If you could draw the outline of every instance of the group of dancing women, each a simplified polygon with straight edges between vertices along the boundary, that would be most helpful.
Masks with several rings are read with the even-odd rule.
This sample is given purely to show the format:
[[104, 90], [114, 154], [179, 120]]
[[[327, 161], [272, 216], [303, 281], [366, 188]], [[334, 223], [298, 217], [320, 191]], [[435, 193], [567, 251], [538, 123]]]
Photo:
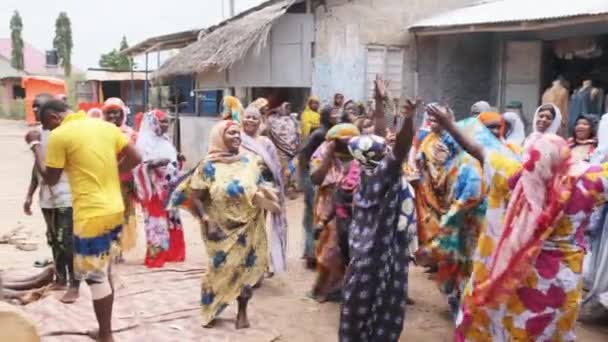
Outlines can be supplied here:
[[[385, 109], [387, 103], [383, 83], [377, 80], [373, 112], [353, 117], [351, 109], [334, 104], [321, 110], [319, 128], [313, 131], [300, 149], [299, 164], [305, 199], [304, 225], [307, 235], [304, 256], [308, 266], [315, 266], [316, 276], [310, 295], [320, 302], [335, 300], [341, 303], [339, 341], [397, 341], [402, 331], [406, 306], [413, 303], [407, 293], [407, 271], [410, 260], [423, 267], [443, 295], [455, 325], [455, 340], [460, 341], [569, 341], [575, 339], [575, 325], [581, 306], [594, 307], [608, 299], [608, 278], [600, 270], [608, 264], [606, 245], [608, 227], [604, 205], [608, 198], [608, 175], [607, 152], [608, 116], [600, 124], [600, 115], [585, 114], [577, 118], [567, 140], [557, 134], [562, 128], [560, 108], [551, 104], [542, 105], [535, 111], [531, 133], [526, 135], [521, 114], [512, 112], [501, 114], [484, 102], [476, 102], [467, 118], [457, 122], [450, 107], [436, 103], [423, 104], [407, 101], [401, 109], [402, 124], [388, 128]], [[413, 124], [417, 112], [424, 116], [415, 134]], [[586, 272], [583, 278], [583, 261], [586, 257]]]
[[[337, 93], [331, 103], [323, 106], [318, 98], [310, 97], [303, 112], [293, 116], [289, 102], [273, 107], [267, 99], [259, 98], [245, 108], [236, 97], [224, 97], [224, 115], [210, 133], [207, 153], [190, 172], [182, 170], [182, 160], [167, 136], [167, 116], [156, 110], [144, 115], [138, 132], [131, 132], [110, 102], [103, 111], [106, 119], [117, 123], [143, 153], [144, 163], [131, 174], [121, 177], [126, 208], [143, 207], [148, 246], [145, 264], [153, 268], [184, 259], [185, 250], [178, 208], [186, 209], [198, 219], [209, 259], [201, 290], [203, 326], [212, 327], [223, 310], [236, 300], [238, 306], [236, 328], [248, 328], [247, 303], [263, 277], [286, 271], [287, 226], [286, 203], [291, 193], [304, 192], [303, 228], [304, 232], [303, 261], [316, 274], [308, 296], [320, 302], [340, 302], [339, 341], [398, 341], [403, 328], [406, 306], [414, 303], [407, 294], [408, 266], [411, 261], [422, 267], [436, 283], [454, 320], [456, 341], [574, 341], [574, 329], [581, 305], [597, 305], [608, 292], [608, 276], [594, 271], [608, 265], [608, 219], [604, 205], [608, 196], [608, 144], [601, 139], [607, 136], [608, 123], [594, 115], [580, 115], [566, 140], [557, 134], [562, 127], [559, 108], [549, 103], [536, 109], [531, 133], [527, 135], [520, 113], [499, 113], [484, 102], [475, 103], [468, 118], [457, 122], [451, 109], [444, 104], [407, 101], [395, 111], [392, 125], [385, 110], [390, 107], [384, 81], [376, 79], [373, 108], [367, 110]], [[133, 210], [125, 212], [125, 237], [133, 219]], [[122, 249], [129, 250], [134, 239], [122, 238]], [[583, 278], [584, 256], [590, 272]], [[423, 115], [420, 127], [414, 127], [418, 117]]]

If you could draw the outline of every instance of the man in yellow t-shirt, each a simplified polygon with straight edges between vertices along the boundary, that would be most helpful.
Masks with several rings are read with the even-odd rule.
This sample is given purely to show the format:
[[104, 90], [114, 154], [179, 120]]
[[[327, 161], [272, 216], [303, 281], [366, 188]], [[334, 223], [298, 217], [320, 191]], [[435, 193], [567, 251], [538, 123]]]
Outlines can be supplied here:
[[141, 158], [133, 146], [129, 145], [121, 131], [115, 126], [101, 120], [88, 119], [83, 113], [70, 113], [66, 104], [58, 100], [51, 100], [41, 106], [39, 114], [51, 128], [46, 155], [46, 164], [40, 144], [40, 131], [32, 130], [26, 136], [26, 141], [34, 153], [36, 161], [36, 167], [47, 185], [55, 185], [65, 169], [73, 196], [74, 224], [74, 268], [76, 278], [86, 281], [91, 290], [95, 311], [99, 325], [99, 332], [96, 338], [100, 341], [113, 341], [111, 330], [111, 318], [113, 299], [113, 290], [110, 280], [111, 245], [119, 236], [123, 219], [123, 202], [120, 189], [119, 172], [128, 172], [141, 162]]

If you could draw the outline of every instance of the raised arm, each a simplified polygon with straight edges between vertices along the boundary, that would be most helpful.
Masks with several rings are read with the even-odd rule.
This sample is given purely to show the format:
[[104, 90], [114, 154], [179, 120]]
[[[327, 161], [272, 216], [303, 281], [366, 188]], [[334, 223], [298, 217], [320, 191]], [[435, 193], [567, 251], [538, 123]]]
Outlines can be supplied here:
[[485, 153], [482, 145], [481, 145], [471, 138], [465, 135], [456, 125], [451, 116], [447, 112], [446, 110], [437, 106], [429, 105], [427, 108], [427, 112], [429, 116], [435, 119], [437, 123], [443, 127], [462, 147], [465, 151], [475, 158], [483, 165], [485, 158]]
[[375, 100], [374, 121], [374, 134], [382, 137], [386, 137], [387, 126], [387, 122], [385, 112], [385, 107], [384, 103], [387, 96], [387, 89], [389, 85], [389, 82], [382, 79], [381, 75], [377, 74], [374, 83], [374, 96]]
[[402, 113], [404, 120], [403, 125], [400, 130], [397, 134], [395, 140], [395, 146], [393, 152], [396, 159], [399, 163], [403, 162], [408, 154], [412, 144], [414, 133], [414, 118], [416, 109], [414, 104], [411, 101], [407, 100]]

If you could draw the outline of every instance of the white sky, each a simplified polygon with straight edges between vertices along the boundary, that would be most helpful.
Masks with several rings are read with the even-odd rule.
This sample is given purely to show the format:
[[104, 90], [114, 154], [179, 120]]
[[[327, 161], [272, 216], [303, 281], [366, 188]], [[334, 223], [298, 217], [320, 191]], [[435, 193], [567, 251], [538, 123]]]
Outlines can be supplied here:
[[[51, 48], [54, 35], [55, 21], [60, 11], [66, 11], [71, 21], [74, 45], [72, 63], [82, 70], [91, 67], [97, 67], [100, 55], [118, 47], [122, 36], [126, 35], [130, 46], [152, 36], [205, 27], [218, 22], [228, 15], [228, 0], [0, 0], [0, 38], [10, 37], [10, 19], [14, 10], [19, 10], [24, 24], [23, 39], [43, 52]], [[236, 13], [262, 2], [264, 0], [235, 0]], [[152, 69], [156, 67], [156, 56], [153, 58]], [[140, 69], [143, 64], [139, 61]], [[224, 16], [221, 12], [224, 7]]]

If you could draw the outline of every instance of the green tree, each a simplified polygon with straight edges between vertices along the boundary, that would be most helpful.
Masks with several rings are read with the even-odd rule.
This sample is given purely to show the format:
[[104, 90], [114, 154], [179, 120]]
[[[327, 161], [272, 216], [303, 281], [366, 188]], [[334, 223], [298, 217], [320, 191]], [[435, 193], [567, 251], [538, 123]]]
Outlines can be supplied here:
[[127, 40], [125, 36], [123, 36], [120, 45], [119, 50], [115, 49], [111, 51], [100, 56], [99, 65], [100, 67], [115, 70], [130, 70], [130, 65], [131, 61], [129, 57], [121, 52], [129, 47]]
[[22, 37], [22, 33], [23, 25], [21, 17], [18, 11], [15, 11], [10, 21], [11, 39], [12, 52], [11, 53], [11, 64], [15, 69], [22, 70], [24, 69], [24, 57], [23, 53], [24, 43]]
[[71, 73], [71, 57], [73, 45], [71, 23], [69, 18], [66, 12], [61, 12], [58, 17], [55, 24], [55, 36], [53, 43], [54, 48], [57, 52], [61, 65], [64, 69], [65, 76], [69, 76]]

